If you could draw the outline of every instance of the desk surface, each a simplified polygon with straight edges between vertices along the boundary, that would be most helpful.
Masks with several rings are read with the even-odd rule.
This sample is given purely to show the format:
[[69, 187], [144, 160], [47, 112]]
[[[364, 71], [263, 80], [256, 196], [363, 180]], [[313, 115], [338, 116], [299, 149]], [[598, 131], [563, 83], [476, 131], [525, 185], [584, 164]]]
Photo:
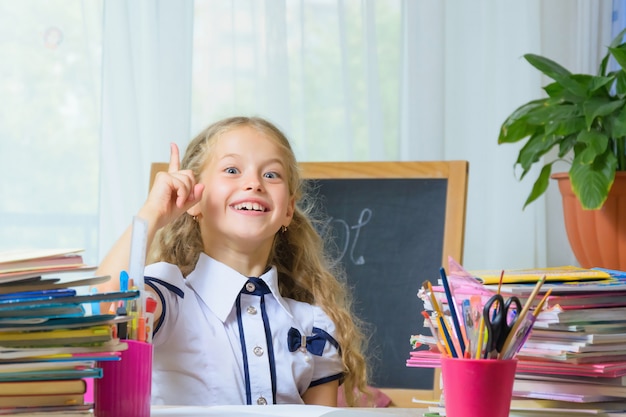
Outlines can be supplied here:
[[251, 406], [212, 406], [208, 407], [196, 406], [151, 406], [151, 416], [167, 417], [196, 416], [210, 416], [229, 417], [233, 416], [244, 417], [257, 417], [261, 416], [270, 417], [352, 417], [389, 417], [396, 416], [421, 417], [427, 412], [427, 408], [339, 408], [304, 405], [283, 405], [261, 406], [249, 405]]

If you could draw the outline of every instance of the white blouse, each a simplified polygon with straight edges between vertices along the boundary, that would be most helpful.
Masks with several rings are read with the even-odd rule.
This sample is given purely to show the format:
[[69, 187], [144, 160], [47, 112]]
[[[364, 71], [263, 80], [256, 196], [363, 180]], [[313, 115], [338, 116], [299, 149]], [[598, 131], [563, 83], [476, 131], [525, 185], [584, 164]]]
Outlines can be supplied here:
[[341, 378], [343, 368], [337, 343], [334, 338], [335, 326], [322, 309], [316, 306], [282, 297], [278, 291], [277, 272], [274, 266], [259, 278], [249, 278], [202, 253], [194, 271], [184, 278], [177, 266], [162, 262], [146, 266], [146, 284], [156, 290], [162, 302], [163, 312], [161, 324], [155, 328], [153, 368], [152, 403], [159, 405], [214, 405], [303, 403], [301, 395], [310, 387]]

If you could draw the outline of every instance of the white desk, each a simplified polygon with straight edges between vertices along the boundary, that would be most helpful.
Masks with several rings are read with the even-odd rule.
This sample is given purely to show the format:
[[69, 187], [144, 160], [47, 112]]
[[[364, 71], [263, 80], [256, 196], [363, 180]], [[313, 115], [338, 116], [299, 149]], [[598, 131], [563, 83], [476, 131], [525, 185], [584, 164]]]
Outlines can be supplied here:
[[427, 412], [427, 408], [339, 408], [305, 405], [280, 405], [262, 406], [251, 405], [247, 406], [212, 406], [208, 407], [196, 406], [151, 406], [151, 417], [197, 417], [201, 416], [216, 417], [292, 417], [296, 416], [301, 417], [390, 417], [394, 416], [421, 417]]

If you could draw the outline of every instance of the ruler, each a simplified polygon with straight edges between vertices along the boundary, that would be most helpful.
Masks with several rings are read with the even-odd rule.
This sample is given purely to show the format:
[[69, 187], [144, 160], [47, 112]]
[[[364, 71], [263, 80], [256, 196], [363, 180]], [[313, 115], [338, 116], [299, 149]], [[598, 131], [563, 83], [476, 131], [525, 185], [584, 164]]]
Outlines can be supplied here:
[[144, 272], [147, 247], [147, 221], [134, 215], [132, 224], [131, 241], [129, 267], [129, 275], [131, 279], [133, 279], [134, 284], [140, 292], [140, 302], [138, 311], [140, 315], [144, 313], [146, 300], [145, 293]]

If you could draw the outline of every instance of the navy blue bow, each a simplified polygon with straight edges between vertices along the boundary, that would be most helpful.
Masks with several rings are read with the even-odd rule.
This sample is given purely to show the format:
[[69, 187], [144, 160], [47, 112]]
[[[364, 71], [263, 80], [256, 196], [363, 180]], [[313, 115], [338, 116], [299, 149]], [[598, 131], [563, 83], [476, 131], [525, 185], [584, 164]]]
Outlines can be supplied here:
[[313, 328], [314, 335], [310, 336], [303, 336], [298, 329], [291, 327], [288, 333], [288, 348], [290, 352], [293, 352], [306, 346], [307, 351], [314, 355], [322, 356], [327, 339], [326, 337], [327, 333], [317, 328]]

